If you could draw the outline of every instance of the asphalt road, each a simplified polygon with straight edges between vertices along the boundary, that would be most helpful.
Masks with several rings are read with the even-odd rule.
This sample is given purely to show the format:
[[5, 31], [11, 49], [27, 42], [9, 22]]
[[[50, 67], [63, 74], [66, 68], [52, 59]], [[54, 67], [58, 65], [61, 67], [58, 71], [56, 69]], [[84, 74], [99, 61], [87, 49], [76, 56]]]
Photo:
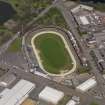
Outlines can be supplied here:
[[[30, 97], [34, 99], [38, 99], [38, 95], [42, 89], [46, 86], [49, 86], [55, 88], [64, 92], [66, 96], [67, 95], [74, 96], [79, 96], [80, 98], [80, 104], [78, 105], [89, 105], [93, 100], [95, 101], [96, 99], [91, 95], [87, 93], [89, 92], [85, 93], [82, 93], [78, 91], [75, 90], [75, 89], [68, 87], [64, 85], [62, 85], [59, 83], [55, 82], [50, 79], [45, 78], [41, 76], [37, 75], [27, 72], [24, 70], [23, 69], [23, 68], [17, 66], [16, 65], [14, 69], [13, 65], [9, 64], [9, 65], [6, 63], [2, 63], [2, 67], [4, 65], [5, 67], [6, 65], [8, 69], [9, 67], [10, 72], [9, 70], [8, 74], [12, 74], [11, 73], [16, 75], [17, 79], [25, 79], [32, 82], [36, 84], [36, 87], [32, 93], [31, 95], [30, 93]], [[103, 105], [105, 104], [100, 104]]]
[[18, 38], [19, 34], [20, 36], [20, 32], [17, 32], [10, 40], [3, 44], [0, 48], [0, 55], [5, 52], [15, 39]]
[[[15, 73], [18, 77], [31, 81], [36, 84], [36, 88], [35, 93], [37, 98], [38, 93], [42, 90], [43, 86], [44, 87], [47, 85], [61, 90], [66, 94], [79, 96], [81, 99], [81, 104], [79, 105], [88, 105], [88, 103], [93, 102], [91, 101], [95, 100], [90, 94], [86, 93], [83, 93], [85, 94], [79, 92], [74, 89], [66, 87], [67, 86], [62, 85], [50, 80], [37, 75], [32, 74], [28, 72], [26, 72], [20, 68], [15, 69], [15, 70], [11, 68], [9, 64], [10, 69], [9, 73], [12, 72], [10, 73]], [[56, 6], [57, 8], [61, 10], [62, 14], [63, 14], [66, 21], [71, 31], [79, 43], [82, 48], [82, 49], [89, 61], [91, 61], [91, 58], [89, 54], [87, 54], [86, 50], [83, 45], [84, 45], [81, 41], [81, 39], [76, 29], [75, 28], [74, 21], [72, 15], [69, 10], [66, 9], [63, 4], [62, 0], [56, 0], [51, 6], [47, 8], [33, 21], [27, 24], [29, 25], [26, 26], [30, 27], [30, 25], [32, 25], [37, 19], [38, 18], [39, 18], [45, 14], [52, 6]], [[96, 71], [98, 71], [96, 67], [93, 66], [94, 69], [92, 70], [94, 75], [95, 75], [97, 81], [101, 94], [105, 94], [104, 91], [105, 91], [103, 85], [104, 84], [105, 84], [104, 80], [99, 72]], [[16, 33], [16, 36], [8, 42], [3, 45], [0, 49], [0, 54], [1, 54], [6, 51], [6, 50], [8, 47], [12, 42], [12, 41], [16, 39], [18, 35]], [[90, 64], [93, 65], [94, 65], [94, 63]]]
[[[70, 30], [75, 37], [79, 43], [83, 51], [83, 52], [88, 60], [91, 61], [91, 55], [90, 57], [89, 53], [86, 53], [90, 50], [87, 49], [87, 51], [84, 45], [83, 47], [84, 43], [82, 42], [77, 30], [76, 29], [74, 20], [72, 15], [70, 11], [65, 8], [62, 1], [60, 0], [56, 0], [56, 2], [52, 5], [55, 6], [63, 13], [61, 14], [63, 14], [66, 21], [70, 29]], [[96, 71], [98, 71], [96, 67], [95, 68], [93, 64], [91, 64], [93, 67], [92, 73], [95, 75], [99, 88], [100, 93], [103, 94], [104, 94], [104, 90], [103, 92], [104, 88], [103, 86], [104, 80], [105, 79], [103, 79], [101, 74]], [[90, 100], [92, 99], [88, 96], [84, 97], [88, 100]], [[85, 100], [83, 105], [86, 104], [86, 101], [87, 103], [90, 102]], [[45, 12], [41, 13], [44, 15], [43, 13]], [[40, 14], [39, 18], [41, 16]], [[45, 81], [42, 82], [45, 83]], [[39, 83], [38, 84], [40, 87]], [[74, 89], [73, 91], [75, 92]], [[39, 79], [38, 81], [40, 81]], [[27, 54], [28, 56], [28, 53]]]
[[33, 18], [33, 20], [32, 20], [28, 23], [26, 25], [23, 29], [24, 32], [28, 30], [34, 25], [37, 20], [43, 16], [53, 7], [54, 7], [59, 0], [54, 0], [53, 3], [43, 10], [37, 17]]
[[62, 13], [68, 25], [70, 30], [76, 39], [79, 43], [79, 44], [82, 49], [83, 53], [87, 59], [90, 63], [90, 64], [92, 67], [92, 72], [96, 79], [98, 85], [97, 85], [99, 88], [99, 90], [102, 96], [105, 98], [105, 87], [104, 84], [105, 86], [105, 81], [103, 77], [99, 72], [99, 71], [94, 64], [94, 62], [93, 62], [91, 57], [89, 53], [90, 49], [89, 49], [85, 47], [83, 41], [82, 43], [81, 39], [80, 35], [79, 35], [77, 30], [75, 26], [75, 22], [71, 13], [70, 10], [67, 9], [64, 5], [62, 1], [63, 0], [58, 0], [58, 3], [57, 1], [55, 6], [62, 12]]
[[40, 76], [35, 75], [28, 72], [24, 72], [24, 71], [20, 69], [22, 68], [16, 68], [18, 69], [12, 69], [8, 72], [10, 73], [14, 73], [19, 77], [30, 81], [36, 84], [36, 88], [34, 92], [35, 92], [33, 98], [37, 99], [38, 97], [39, 92], [46, 86], [49, 86], [57, 89], [62, 91], [66, 94], [71, 96], [75, 96], [73, 95], [78, 96], [79, 96], [81, 100], [81, 104], [79, 105], [86, 105], [87, 102], [87, 105], [93, 101], [91, 100], [95, 100], [92, 96], [87, 93], [84, 94], [80, 92], [75, 90], [76, 89], [69, 88], [66, 86], [60, 84], [48, 79], [44, 78]]

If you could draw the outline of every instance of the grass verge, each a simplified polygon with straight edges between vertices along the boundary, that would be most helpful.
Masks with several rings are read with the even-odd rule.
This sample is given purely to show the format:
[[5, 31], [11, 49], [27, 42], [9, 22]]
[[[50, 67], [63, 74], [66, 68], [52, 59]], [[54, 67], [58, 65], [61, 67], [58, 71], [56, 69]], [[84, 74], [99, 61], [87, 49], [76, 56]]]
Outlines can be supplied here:
[[11, 45], [8, 49], [9, 52], [17, 52], [21, 51], [21, 38], [17, 38]]

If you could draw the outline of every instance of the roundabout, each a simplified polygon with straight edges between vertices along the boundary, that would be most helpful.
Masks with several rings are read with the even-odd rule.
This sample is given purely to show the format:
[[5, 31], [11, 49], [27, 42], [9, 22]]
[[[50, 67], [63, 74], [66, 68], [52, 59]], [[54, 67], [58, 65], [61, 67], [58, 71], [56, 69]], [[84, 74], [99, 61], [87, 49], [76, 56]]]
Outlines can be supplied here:
[[74, 57], [64, 36], [60, 33], [56, 31], [41, 31], [33, 35], [32, 39], [31, 40], [31, 44], [35, 55], [39, 65], [42, 70], [49, 75], [54, 76], [64, 76], [69, 74], [75, 71], [76, 69], [76, 62]]

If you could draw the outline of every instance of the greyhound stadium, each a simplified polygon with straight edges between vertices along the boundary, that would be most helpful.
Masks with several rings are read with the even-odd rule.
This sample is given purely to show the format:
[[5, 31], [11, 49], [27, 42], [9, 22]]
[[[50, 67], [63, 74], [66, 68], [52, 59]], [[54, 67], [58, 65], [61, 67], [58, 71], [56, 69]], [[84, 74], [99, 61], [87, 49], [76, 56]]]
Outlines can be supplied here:
[[34, 34], [31, 40], [31, 44], [35, 55], [39, 65], [42, 70], [46, 73], [50, 75], [59, 76], [66, 75], [71, 73], [75, 71], [76, 67], [76, 62], [74, 57], [67, 42], [65, 36], [60, 33], [56, 31], [48, 31], [44, 30]]

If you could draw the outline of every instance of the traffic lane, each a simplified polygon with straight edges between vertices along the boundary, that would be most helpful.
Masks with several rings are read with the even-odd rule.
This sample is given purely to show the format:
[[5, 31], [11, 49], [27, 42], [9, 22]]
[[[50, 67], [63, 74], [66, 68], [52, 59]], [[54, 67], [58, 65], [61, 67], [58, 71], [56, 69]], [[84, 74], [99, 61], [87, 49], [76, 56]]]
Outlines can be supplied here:
[[92, 101], [93, 99], [93, 97], [86, 93], [84, 93], [84, 94], [79, 92], [74, 89], [72, 89], [66, 86], [59, 84], [55, 82], [39, 76], [29, 73], [27, 73], [22, 70], [16, 69], [18, 70], [12, 70], [9, 72], [14, 73], [21, 78], [24, 79], [28, 80], [36, 84], [35, 95], [36, 96], [32, 98], [38, 98], [38, 95], [41, 90], [46, 86], [49, 86], [57, 89], [63, 91], [66, 95], [79, 96], [81, 100], [81, 105], [82, 105], [83, 102], [83, 105]]
[[[76, 37], [76, 39], [79, 43], [87, 59], [90, 61], [91, 59], [90, 55], [88, 53], [85, 47], [84, 46], [83, 42], [81, 41], [81, 39], [76, 29], [75, 28], [72, 21], [72, 18], [73, 18], [72, 14], [70, 13], [70, 11], [68, 11], [64, 6], [62, 1], [57, 2], [56, 6], [57, 6], [57, 8], [59, 8], [61, 11], [71, 31], [71, 30], [74, 36]], [[103, 83], [100, 80], [104, 81], [105, 80], [101, 76], [99, 76], [99, 78], [98, 78], [98, 75], [100, 75], [99, 73], [97, 73], [97, 69], [95, 68], [96, 70], [95, 71], [93, 71], [93, 73], [94, 74], [99, 85], [98, 85], [101, 90], [103, 90], [101, 91], [103, 95], [104, 94], [105, 97], [105, 94], [104, 94], [104, 87], [103, 87]], [[94, 70], [94, 64], [92, 64]], [[102, 84], [101, 87], [100, 84]], [[98, 78], [98, 79], [97, 78]], [[103, 91], [103, 92], [102, 91]]]

